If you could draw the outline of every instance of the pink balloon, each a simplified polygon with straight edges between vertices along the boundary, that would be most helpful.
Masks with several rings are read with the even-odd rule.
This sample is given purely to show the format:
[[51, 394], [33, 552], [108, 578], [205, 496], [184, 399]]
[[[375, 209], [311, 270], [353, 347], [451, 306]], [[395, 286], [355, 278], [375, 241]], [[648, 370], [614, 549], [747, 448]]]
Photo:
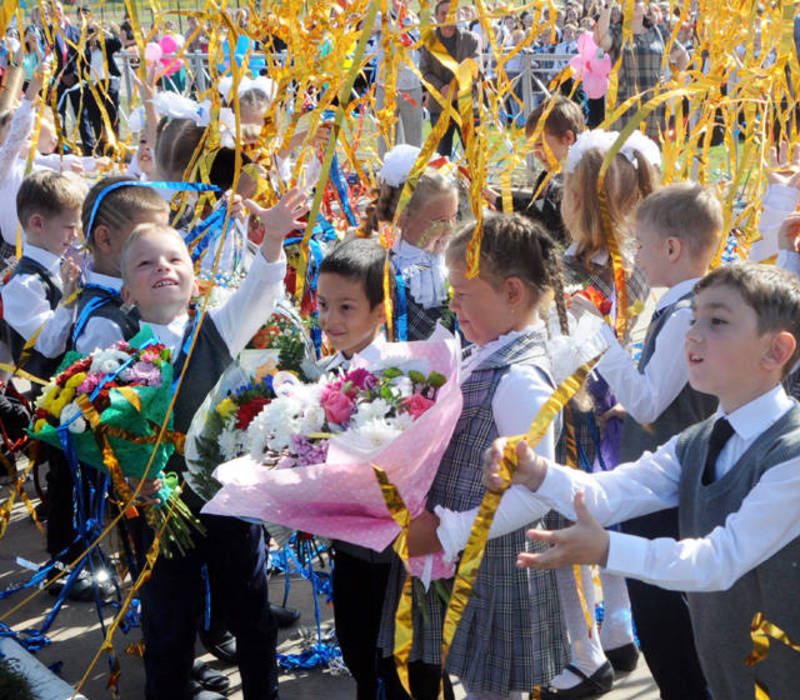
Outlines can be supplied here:
[[176, 54], [179, 50], [179, 45], [173, 36], [169, 35], [165, 35], [160, 42], [160, 47], [163, 53], [161, 58], [161, 62], [164, 67], [164, 75], [170, 76], [181, 69], [183, 65], [183, 60], [172, 57], [168, 54]]
[[159, 44], [164, 55], [174, 53], [178, 50], [178, 45], [176, 41], [172, 35], [166, 35], [160, 40]]
[[569, 63], [576, 72], [578, 78], [582, 80], [585, 93], [590, 98], [594, 99], [604, 96], [608, 89], [610, 72], [612, 67], [610, 56], [604, 52], [602, 59], [598, 59], [598, 46], [594, 41], [592, 32], [586, 32], [578, 38], [578, 54], [571, 59]]
[[146, 62], [151, 63], [160, 60], [163, 54], [162, 48], [158, 44], [150, 42], [146, 45], [145, 52], [145, 58]]

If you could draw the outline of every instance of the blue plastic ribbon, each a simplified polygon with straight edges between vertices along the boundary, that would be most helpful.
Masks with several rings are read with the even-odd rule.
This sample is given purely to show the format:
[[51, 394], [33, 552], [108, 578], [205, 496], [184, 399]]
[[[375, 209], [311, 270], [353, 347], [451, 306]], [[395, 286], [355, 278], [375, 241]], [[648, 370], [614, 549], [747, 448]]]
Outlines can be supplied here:
[[75, 344], [91, 316], [100, 308], [111, 301], [115, 297], [120, 297], [120, 292], [110, 287], [92, 283], [89, 283], [83, 286], [83, 290], [98, 289], [107, 293], [111, 296], [101, 297], [96, 297], [90, 300], [82, 310], [75, 323], [72, 336], [72, 343]]
[[405, 281], [401, 271], [396, 270], [395, 278], [396, 282], [396, 337], [398, 342], [404, 342], [408, 340], [407, 294]]

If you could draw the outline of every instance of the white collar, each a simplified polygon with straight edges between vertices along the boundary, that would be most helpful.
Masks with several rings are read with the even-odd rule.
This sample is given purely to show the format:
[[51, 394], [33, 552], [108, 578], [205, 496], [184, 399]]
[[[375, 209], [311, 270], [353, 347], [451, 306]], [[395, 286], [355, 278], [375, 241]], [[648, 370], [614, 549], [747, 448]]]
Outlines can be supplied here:
[[357, 353], [355, 353], [349, 359], [344, 356], [341, 351], [337, 352], [325, 368], [325, 371], [341, 368], [347, 369], [357, 357], [369, 364], [377, 364], [380, 358], [383, 349], [387, 342], [383, 333], [379, 333], [373, 341], [367, 346]]
[[95, 272], [90, 266], [86, 270], [86, 280], [87, 284], [93, 284], [110, 288], [119, 293], [123, 285], [123, 281], [120, 277], [110, 276], [100, 273]]
[[140, 321], [140, 328], [146, 325], [150, 327], [154, 335], [166, 346], [172, 351], [173, 362], [176, 358], [180, 351], [180, 346], [184, 336], [189, 319], [187, 313], [183, 313], [167, 324], [160, 324], [144, 321]]
[[[609, 258], [609, 253], [605, 250], [600, 250], [591, 258], [591, 262], [596, 265], [601, 266], [605, 265]], [[578, 246], [576, 242], [572, 242], [564, 252], [564, 256], [576, 257]]]
[[656, 305], [656, 310], [660, 310], [678, 301], [683, 297], [692, 292], [696, 283], [698, 282], [700, 278], [693, 278], [678, 283], [671, 287], [661, 296]]
[[23, 244], [23, 255], [33, 260], [43, 266], [50, 274], [57, 275], [60, 267], [61, 257], [45, 249], [27, 242]]
[[794, 404], [793, 400], [787, 396], [782, 385], [778, 384], [777, 386], [748, 403], [740, 407], [727, 416], [721, 408], [716, 412], [718, 417], [726, 417], [739, 437], [746, 441], [754, 438], [761, 434], [771, 425], [788, 411]]
[[392, 247], [392, 251], [397, 257], [402, 258], [404, 265], [420, 262], [428, 264], [432, 264], [436, 263], [443, 264], [444, 256], [435, 254], [424, 250], [410, 243], [401, 237], [397, 239]]
[[470, 354], [465, 358], [462, 367], [462, 374], [461, 381], [463, 382], [473, 369], [479, 366], [480, 362], [509, 344], [521, 336], [529, 333], [535, 329], [540, 328], [544, 325], [542, 321], [539, 321], [520, 330], [513, 330], [496, 338], [482, 346], [475, 346], [466, 349]]

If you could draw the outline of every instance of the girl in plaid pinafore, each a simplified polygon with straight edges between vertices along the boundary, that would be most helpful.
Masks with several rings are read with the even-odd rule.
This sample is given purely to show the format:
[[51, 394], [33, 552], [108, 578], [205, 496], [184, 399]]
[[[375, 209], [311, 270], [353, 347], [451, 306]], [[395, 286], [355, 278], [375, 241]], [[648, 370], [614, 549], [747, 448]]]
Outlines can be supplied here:
[[[471, 281], [466, 278], [466, 249], [473, 232], [470, 227], [456, 235], [447, 252], [450, 281], [454, 291], [453, 307], [465, 336], [475, 344], [473, 353], [465, 359], [462, 372], [463, 411], [428, 496], [428, 510], [440, 505], [453, 510], [467, 510], [479, 505], [486, 491], [481, 481], [483, 453], [497, 436], [523, 433], [554, 389], [544, 348], [546, 333], [543, 322], [536, 320], [540, 300], [553, 288], [558, 251], [542, 229], [520, 215], [490, 216], [484, 223], [479, 276]], [[555, 579], [551, 572], [537, 572], [531, 576], [515, 567], [517, 553], [536, 547], [524, 535], [526, 527], [489, 542], [471, 595], [447, 658], [446, 671], [459, 677], [472, 699], [521, 698], [557, 673], [568, 658]], [[446, 606], [433, 587], [425, 594], [415, 585], [413, 611], [414, 641], [410, 659], [411, 681], [414, 688], [414, 663], [434, 667], [441, 665], [442, 625]], [[392, 656], [394, 618], [405, 575], [402, 565], [397, 561], [390, 576], [379, 641], [385, 657]], [[556, 432], [552, 427], [537, 448], [544, 454], [554, 453]], [[436, 688], [428, 688], [426, 692], [414, 691], [414, 698], [436, 698]]]

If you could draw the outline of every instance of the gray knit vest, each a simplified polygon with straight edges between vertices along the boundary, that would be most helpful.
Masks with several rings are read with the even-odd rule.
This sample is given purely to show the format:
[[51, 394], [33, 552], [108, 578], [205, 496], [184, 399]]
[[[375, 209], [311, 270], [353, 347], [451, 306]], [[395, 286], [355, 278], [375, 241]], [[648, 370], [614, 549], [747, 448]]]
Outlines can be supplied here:
[[[698, 655], [714, 700], [726, 700], [753, 697], [756, 679], [767, 688], [772, 700], [785, 700], [799, 696], [800, 654], [776, 640], [770, 644], [768, 657], [751, 669], [743, 662], [751, 650], [750, 625], [755, 613], [762, 612], [765, 618], [779, 627], [794, 641], [800, 640], [800, 604], [796, 601], [800, 577], [800, 538], [796, 538], [774, 555], [743, 575], [727, 591], [687, 594]], [[723, 526], [727, 517], [739, 510], [744, 499], [768, 469], [800, 455], [800, 406], [796, 401], [792, 408], [759, 436], [728, 473], [710, 485], [701, 484], [714, 417], [683, 431], [678, 440], [676, 450], [682, 469], [679, 491], [680, 538], [705, 537], [716, 527]]]
[[[679, 394], [654, 422], [649, 424], [639, 424], [629, 416], [624, 420], [620, 449], [620, 462], [636, 461], [647, 449], [651, 451], [691, 425], [703, 420], [713, 414], [718, 404], [716, 397], [698, 392], [687, 382]], [[690, 307], [692, 294], [686, 295], [673, 304], [664, 308], [661, 314], [649, 324], [638, 366], [639, 371], [643, 372], [655, 350], [657, 336], [671, 316], [680, 309]], [[685, 361], [683, 357], [676, 357], [674, 361], [679, 362]]]

